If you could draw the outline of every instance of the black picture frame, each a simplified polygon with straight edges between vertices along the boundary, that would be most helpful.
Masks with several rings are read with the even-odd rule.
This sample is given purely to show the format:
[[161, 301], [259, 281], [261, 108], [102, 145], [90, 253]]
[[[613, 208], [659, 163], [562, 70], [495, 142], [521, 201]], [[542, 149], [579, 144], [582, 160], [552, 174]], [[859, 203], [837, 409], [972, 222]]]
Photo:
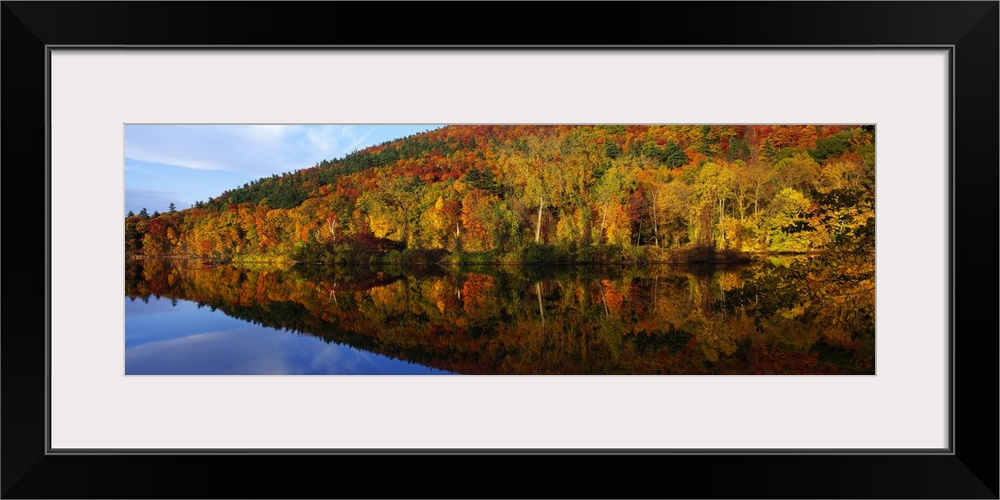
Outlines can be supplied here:
[[4, 2], [2, 7], [3, 145], [5, 229], [9, 237], [1, 252], [9, 265], [43, 274], [48, 261], [47, 136], [47, 46], [281, 46], [380, 45], [477, 46], [514, 43], [534, 46], [767, 47], [949, 47], [952, 61], [953, 135], [951, 231], [953, 354], [951, 451], [943, 454], [594, 454], [392, 454], [336, 455], [306, 454], [47, 454], [47, 276], [16, 281], [4, 295], [2, 347], [2, 494], [3, 498], [374, 497], [489, 497], [890, 498], [998, 498], [997, 305], [998, 180], [999, 2], [990, 2], [558, 3], [547, 10], [532, 4], [249, 2]]

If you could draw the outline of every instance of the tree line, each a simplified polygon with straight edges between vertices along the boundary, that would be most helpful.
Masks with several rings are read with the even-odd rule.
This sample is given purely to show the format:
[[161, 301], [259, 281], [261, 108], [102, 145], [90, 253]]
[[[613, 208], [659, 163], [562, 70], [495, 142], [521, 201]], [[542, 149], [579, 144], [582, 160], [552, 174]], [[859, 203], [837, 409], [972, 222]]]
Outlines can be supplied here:
[[661, 125], [555, 126], [450, 126], [382, 144], [291, 173], [263, 178], [186, 209], [160, 214], [131, 214], [125, 219], [126, 255], [309, 260], [332, 260], [344, 255], [384, 255], [390, 252], [433, 251], [448, 255], [478, 255], [485, 261], [559, 260], [569, 256], [600, 261], [613, 254], [660, 257], [695, 247], [736, 252], [822, 252], [831, 248], [850, 248], [861, 253], [874, 251], [875, 148], [873, 127], [824, 125], [740, 126]]

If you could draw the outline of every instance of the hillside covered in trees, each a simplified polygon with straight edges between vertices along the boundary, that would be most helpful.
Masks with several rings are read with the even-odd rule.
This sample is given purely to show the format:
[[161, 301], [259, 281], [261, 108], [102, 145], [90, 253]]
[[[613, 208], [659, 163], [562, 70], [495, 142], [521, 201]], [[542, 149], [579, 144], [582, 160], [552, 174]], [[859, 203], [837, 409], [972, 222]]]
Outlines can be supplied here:
[[240, 261], [353, 262], [361, 261], [544, 262], [647, 262], [731, 258], [754, 253], [812, 253], [835, 248], [874, 255], [875, 127], [826, 125], [738, 126], [669, 125], [545, 126], [447, 126], [372, 147], [292, 173], [262, 178], [185, 209], [159, 214], [130, 214], [125, 221], [125, 248], [127, 257], [173, 256]]

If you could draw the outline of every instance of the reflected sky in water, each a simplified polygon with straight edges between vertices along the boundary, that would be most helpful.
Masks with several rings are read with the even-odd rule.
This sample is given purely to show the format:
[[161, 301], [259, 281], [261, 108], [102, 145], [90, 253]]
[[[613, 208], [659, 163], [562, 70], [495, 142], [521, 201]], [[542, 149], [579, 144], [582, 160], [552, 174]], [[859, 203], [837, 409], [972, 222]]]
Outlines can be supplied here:
[[189, 301], [150, 297], [147, 303], [140, 299], [133, 300], [125, 297], [125, 371], [126, 375], [172, 375], [181, 374], [202, 375], [217, 374], [238, 375], [255, 374], [278, 375], [330, 374], [335, 375], [368, 374], [403, 375], [443, 374], [447, 372], [333, 343], [328, 344], [319, 338], [252, 324]]

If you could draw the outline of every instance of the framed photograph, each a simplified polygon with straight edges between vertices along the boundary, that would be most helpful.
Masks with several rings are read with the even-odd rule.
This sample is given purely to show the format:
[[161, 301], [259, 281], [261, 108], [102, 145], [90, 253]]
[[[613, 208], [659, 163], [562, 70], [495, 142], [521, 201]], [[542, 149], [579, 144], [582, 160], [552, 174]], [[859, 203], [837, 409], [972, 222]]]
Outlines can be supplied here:
[[[558, 44], [515, 45], [473, 30], [446, 45], [430, 27], [438, 6], [362, 4], [114, 4], [4, 2], [4, 159], [10, 185], [28, 199], [8, 204], [8, 234], [19, 235], [7, 260], [46, 271], [35, 292], [8, 295], [8, 320], [30, 318], [4, 335], [3, 497], [168, 496], [297, 497], [311, 489], [287, 484], [293, 471], [330, 471], [374, 479], [378, 471], [444, 466], [487, 487], [486, 496], [889, 497], [997, 498], [996, 373], [997, 109], [997, 2], [724, 4], [680, 3], [579, 7], [585, 28]], [[361, 484], [346, 485], [337, 496], [478, 496], [404, 475], [376, 492]], [[544, 477], [542, 459], [575, 464], [584, 483]], [[610, 44], [577, 33], [605, 30], [617, 19], [629, 26]], [[517, 8], [487, 14], [508, 26], [533, 25]], [[542, 492], [497, 477], [523, 474], [527, 463]], [[690, 19], [717, 18], [711, 30], [695, 31]], [[268, 473], [244, 481], [248, 459]], [[359, 19], [378, 19], [378, 37]], [[623, 487], [620, 473], [643, 476]]]

